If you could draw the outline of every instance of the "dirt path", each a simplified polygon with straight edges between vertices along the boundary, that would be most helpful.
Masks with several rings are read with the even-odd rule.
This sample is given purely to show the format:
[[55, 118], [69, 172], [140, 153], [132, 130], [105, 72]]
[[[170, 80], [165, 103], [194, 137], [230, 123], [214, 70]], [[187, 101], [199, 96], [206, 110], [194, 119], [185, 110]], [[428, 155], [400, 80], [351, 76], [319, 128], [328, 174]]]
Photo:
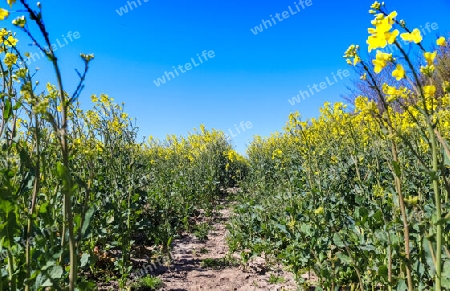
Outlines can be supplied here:
[[[230, 215], [230, 209], [222, 209], [219, 216], [214, 223], [206, 241], [200, 241], [195, 236], [188, 234], [174, 241], [172, 252], [172, 261], [169, 270], [159, 276], [163, 281], [165, 285], [162, 290], [182, 291], [211, 290], [218, 290], [222, 291], [235, 290], [247, 291], [254, 290], [297, 290], [293, 278], [292, 274], [282, 271], [280, 267], [267, 267], [262, 258], [252, 261], [245, 270], [233, 263], [233, 259], [227, 258], [228, 248], [225, 239], [227, 232], [225, 227]], [[278, 278], [281, 282], [274, 284], [269, 283], [269, 279], [272, 274], [272, 280]], [[219, 268], [212, 268], [218, 265], [223, 265]]]

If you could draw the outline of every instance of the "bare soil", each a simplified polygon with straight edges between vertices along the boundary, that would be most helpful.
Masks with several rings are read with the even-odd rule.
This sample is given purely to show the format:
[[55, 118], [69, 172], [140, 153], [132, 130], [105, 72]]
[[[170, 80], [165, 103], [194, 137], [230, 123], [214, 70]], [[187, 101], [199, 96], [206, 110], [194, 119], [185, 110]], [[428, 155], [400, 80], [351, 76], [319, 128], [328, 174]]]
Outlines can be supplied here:
[[[296, 285], [293, 279], [293, 275], [285, 271], [279, 265], [271, 266], [267, 265], [263, 258], [258, 258], [253, 260], [245, 267], [230, 264], [223, 266], [218, 269], [205, 266], [202, 262], [206, 259], [207, 262], [230, 259], [226, 240], [227, 231], [225, 226], [230, 216], [230, 211], [227, 207], [219, 211], [219, 217], [215, 219], [212, 225], [212, 229], [208, 235], [208, 239], [204, 241], [199, 240], [193, 234], [187, 234], [173, 242], [173, 247], [171, 252], [172, 260], [166, 271], [158, 276], [164, 283], [162, 290], [183, 291], [210, 290], [218, 290], [222, 291], [235, 290], [250, 291], [255, 290], [297, 290]], [[271, 275], [280, 279], [281, 282], [273, 284], [269, 283], [269, 279]], [[230, 257], [239, 258], [237, 254]]]

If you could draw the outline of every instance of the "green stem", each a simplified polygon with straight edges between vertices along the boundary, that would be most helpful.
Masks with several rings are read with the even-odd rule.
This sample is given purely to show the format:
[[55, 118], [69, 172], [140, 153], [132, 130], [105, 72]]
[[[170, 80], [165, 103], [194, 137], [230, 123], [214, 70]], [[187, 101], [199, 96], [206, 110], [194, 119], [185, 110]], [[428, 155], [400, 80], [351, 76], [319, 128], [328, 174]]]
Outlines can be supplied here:
[[17, 289], [17, 282], [16, 276], [14, 273], [14, 268], [15, 262], [10, 248], [7, 249], [8, 261], [8, 268], [11, 290], [12, 291], [16, 291]]
[[[36, 171], [32, 196], [31, 207], [29, 211], [29, 216], [27, 228], [26, 239], [26, 266], [27, 278], [30, 278], [31, 274], [31, 267], [30, 242], [29, 238], [33, 236], [32, 231], [32, 216], [35, 210], [36, 205], [37, 197], [40, 187], [40, 140], [39, 119], [37, 114], [36, 117], [35, 131], [36, 137], [36, 167], [35, 171]], [[27, 282], [25, 287], [25, 291], [30, 290], [29, 282]]]
[[[436, 216], [437, 220], [441, 219], [442, 215], [441, 202], [441, 197], [439, 187], [439, 183], [437, 175], [438, 173], [438, 150], [437, 143], [433, 128], [430, 120], [428, 117], [427, 122], [427, 126], [430, 136], [432, 155], [432, 177], [433, 189], [435, 198]], [[442, 264], [441, 260], [442, 254], [442, 224], [438, 224], [436, 227], [436, 241], [435, 264], [436, 271], [435, 280], [435, 291], [441, 291], [441, 284]]]
[[[407, 263], [405, 265], [407, 278], [408, 288], [409, 291], [413, 291], [413, 283], [410, 265], [409, 258], [410, 260], [410, 249], [409, 228], [405, 204], [404, 202], [404, 198], [402, 190], [401, 180], [394, 169], [394, 179], [396, 191], [398, 195], [398, 200], [402, 218], [403, 226], [403, 232], [405, 248], [405, 258], [407, 259]], [[394, 162], [400, 164], [398, 156], [397, 144], [393, 139], [391, 149]], [[389, 126], [389, 132], [392, 136], [392, 130]]]

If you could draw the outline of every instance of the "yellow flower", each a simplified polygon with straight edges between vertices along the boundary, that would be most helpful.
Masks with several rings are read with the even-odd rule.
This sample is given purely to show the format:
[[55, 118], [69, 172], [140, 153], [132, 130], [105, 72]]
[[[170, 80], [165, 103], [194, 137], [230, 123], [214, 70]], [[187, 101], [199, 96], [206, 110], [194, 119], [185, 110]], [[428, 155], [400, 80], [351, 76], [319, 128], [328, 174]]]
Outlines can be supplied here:
[[5, 28], [2, 28], [0, 31], [0, 38], [3, 39], [3, 37], [7, 36], [9, 33]]
[[314, 210], [314, 214], [318, 215], [319, 214], [323, 214], [324, 213], [324, 209], [322, 206]]
[[272, 155], [272, 159], [275, 159], [277, 157], [281, 157], [282, 155], [282, 151], [279, 149], [277, 149], [273, 151]]
[[437, 39], [436, 44], [439, 46], [444, 46], [446, 45], [446, 41], [445, 37], [439, 37], [441, 38]]
[[399, 81], [404, 78], [405, 78], [405, 71], [402, 65], [401, 64], [397, 64], [396, 69], [392, 72], [392, 76], [396, 78], [397, 81]]
[[73, 145], [75, 146], [79, 146], [83, 143], [82, 142], [80, 138], [75, 138], [73, 141]]
[[383, 68], [386, 67], [387, 63], [387, 62], [392, 60], [392, 54], [384, 53], [378, 50], [376, 55], [376, 59], [374, 60], [372, 60], [374, 67], [375, 65], [374, 70], [376, 73], [380, 73]]
[[395, 22], [394, 18], [397, 16], [397, 12], [393, 11], [391, 14], [386, 17], [381, 13], [378, 14], [375, 19], [371, 22], [376, 28], [369, 28], [368, 31], [371, 35], [368, 38], [366, 42], [369, 46], [368, 45], [368, 50], [370, 53], [373, 49], [380, 48], [384, 48], [388, 44], [393, 44], [399, 34], [399, 30], [395, 30], [392, 32], [390, 32], [392, 26]]
[[381, 6], [381, 4], [377, 1], [375, 1], [371, 6], [372, 10], [373, 9], [379, 10]]
[[26, 24], [26, 20], [25, 16], [20, 16], [22, 17], [19, 17], [13, 20], [12, 23], [13, 24], [22, 28], [24, 28], [25, 24]]
[[4, 62], [10, 69], [15, 63], [16, 65], [17, 60], [17, 56], [14, 54], [10, 53], [6, 53], [4, 60]]
[[10, 6], [11, 8], [16, 1], [17, 0], [7, 0], [7, 2]]
[[368, 45], [368, 51], [370, 52], [374, 49], [380, 48], [384, 48], [386, 46], [385, 41], [384, 39], [377, 37], [377, 35], [373, 35], [369, 36], [366, 42]]
[[373, 188], [373, 195], [376, 197], [383, 197], [384, 195], [384, 191], [382, 187], [378, 185], [375, 185]]
[[368, 99], [367, 97], [359, 96], [355, 99], [355, 109], [358, 110], [364, 110], [367, 106]]
[[393, 44], [398, 36], [399, 35], [399, 31], [397, 30], [392, 31], [394, 32], [390, 32], [385, 34], [387, 42], [390, 44]]
[[421, 66], [420, 71], [421, 73], [430, 77], [432, 76], [435, 70], [435, 66], [433, 65], [428, 65], [426, 66]]
[[16, 46], [16, 45], [18, 41], [18, 39], [16, 39], [12, 36], [11, 37], [10, 35], [5, 43], [6, 45], [11, 46]]
[[421, 42], [423, 38], [422, 37], [419, 29], [415, 28], [411, 33], [403, 33], [400, 35], [403, 40], [416, 43], [417, 44]]
[[98, 101], [98, 99], [96, 95], [92, 95], [91, 97], [91, 101], [94, 103], [97, 103]]
[[102, 151], [103, 153], [103, 146], [98, 142], [95, 144], [97, 152], [101, 153]]
[[396, 100], [401, 97], [404, 98], [406, 98], [410, 92], [408, 89], [403, 87], [399, 89], [393, 86], [390, 86], [385, 83], [384, 85], [383, 83], [383, 93], [387, 95], [386, 101], [388, 102], [392, 102]]
[[450, 93], [450, 82], [446, 81], [444, 81], [442, 85], [442, 87], [444, 91], [444, 92], [449, 93]]
[[424, 57], [427, 62], [428, 65], [432, 65], [433, 64], [437, 54], [436, 50], [435, 52], [431, 53], [427, 52], [424, 53]]
[[0, 20], [4, 20], [5, 19], [9, 16], [9, 12], [6, 10], [2, 8], [0, 8]]
[[428, 86], [424, 86], [423, 88], [424, 96], [427, 97], [434, 97], [436, 91], [436, 87], [432, 85]]
[[412, 196], [410, 197], [404, 198], [404, 200], [406, 204], [411, 205], [413, 206], [418, 204], [419, 198], [418, 196]]
[[361, 60], [359, 56], [355, 56], [353, 64], [355, 67], [359, 62], [360, 64]]
[[101, 94], [101, 103], [106, 104], [104, 105], [109, 106], [110, 102], [109, 97], [105, 94]]

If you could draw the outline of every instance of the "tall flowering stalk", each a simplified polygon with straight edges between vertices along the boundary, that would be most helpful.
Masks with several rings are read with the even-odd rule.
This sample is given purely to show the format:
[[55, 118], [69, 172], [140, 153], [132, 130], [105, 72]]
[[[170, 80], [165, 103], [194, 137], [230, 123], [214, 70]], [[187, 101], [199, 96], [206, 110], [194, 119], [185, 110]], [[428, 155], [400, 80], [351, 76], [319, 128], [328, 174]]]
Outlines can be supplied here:
[[[422, 44], [422, 37], [419, 29], [409, 30], [403, 20], [397, 21], [397, 12], [387, 13], [383, 3], [374, 2], [369, 12], [376, 16], [372, 22], [373, 28], [368, 29], [369, 35], [367, 42], [369, 52], [379, 48], [384, 48], [388, 45], [395, 45], [399, 51], [399, 56], [395, 57], [391, 54], [377, 50], [376, 57], [372, 62], [373, 72], [370, 65], [362, 60], [359, 54], [359, 46], [351, 45], [344, 56], [349, 64], [362, 67], [365, 73], [362, 77], [377, 94], [383, 110], [371, 110], [379, 118], [381, 127], [386, 127], [392, 141], [393, 172], [404, 226], [405, 256], [406, 260], [404, 265], [407, 273], [408, 290], [413, 290], [414, 286], [411, 271], [409, 232], [409, 228], [401, 183], [401, 165], [398, 158], [396, 139], [400, 138], [408, 147], [414, 151], [411, 141], [405, 138], [397, 127], [392, 124], [392, 113], [395, 109], [394, 104], [399, 105], [401, 109], [408, 113], [421, 132], [430, 148], [431, 163], [428, 167], [424, 166], [431, 179], [434, 195], [435, 211], [434, 232], [428, 236], [430, 246], [434, 239], [436, 241], [432, 256], [435, 269], [435, 290], [441, 290], [442, 271], [443, 229], [442, 201], [449, 195], [448, 188], [442, 185], [446, 180], [445, 174], [441, 171], [440, 165], [449, 153], [447, 144], [441, 136], [439, 128], [439, 112], [437, 106], [439, 99], [448, 98], [448, 96], [436, 96], [436, 86], [432, 78], [436, 73], [434, 64], [437, 51], [427, 53]], [[398, 36], [406, 42], [416, 45], [422, 53], [426, 65], [417, 70], [411, 56], [404, 50], [399, 41]], [[410, 86], [403, 86], [399, 83], [391, 85], [385, 83], [380, 87], [376, 81], [375, 75], [392, 66], [396, 68], [390, 73], [397, 82], [405, 79]], [[446, 44], [445, 38], [441, 37], [437, 41], [437, 45], [442, 46]], [[445, 89], [446, 81], [441, 79], [441, 83]], [[416, 157], [420, 157], [419, 153], [415, 152]], [[404, 30], [400, 35], [399, 29]]]
[[[41, 6], [38, 2], [38, 11], [33, 10], [25, 0], [19, 2], [24, 8], [29, 17], [22, 16], [13, 20], [13, 24], [27, 34], [31, 40], [47, 57], [51, 62], [55, 72], [59, 92], [52, 97], [34, 94], [33, 79], [24, 57], [16, 47], [17, 41], [12, 33], [7, 33], [4, 29], [2, 35], [2, 42], [10, 46], [11, 50], [5, 54], [4, 64], [8, 67], [2, 69], [4, 83], [3, 88], [10, 88], [7, 94], [10, 98], [17, 98], [14, 110], [24, 107], [25, 102], [30, 105], [30, 109], [26, 110], [34, 124], [31, 133], [34, 140], [35, 151], [33, 156], [34, 162], [32, 169], [34, 173], [34, 179], [30, 207], [28, 211], [28, 221], [25, 236], [26, 240], [25, 251], [25, 262], [26, 278], [32, 277], [31, 270], [31, 251], [30, 240], [36, 235], [32, 228], [37, 212], [36, 206], [40, 189], [40, 182], [42, 178], [41, 169], [41, 123], [45, 120], [51, 124], [56, 138], [59, 142], [60, 160], [57, 166], [57, 172], [62, 183], [60, 187], [63, 195], [63, 227], [61, 233], [68, 234], [68, 240], [62, 234], [61, 247], [63, 254], [68, 245], [70, 271], [68, 288], [72, 291], [77, 286], [78, 258], [76, 235], [74, 229], [74, 210], [72, 205], [73, 193], [76, 187], [69, 169], [69, 161], [70, 149], [68, 137], [69, 127], [69, 107], [81, 92], [89, 64], [93, 56], [82, 55], [85, 64], [84, 73], [80, 75], [80, 83], [72, 96], [68, 96], [63, 87], [63, 82], [60, 69], [51, 43], [49, 34], [43, 22]], [[12, 269], [15, 262], [11, 255], [8, 259], [10, 267], [10, 274], [11, 290], [15, 290], [17, 277]], [[28, 26], [28, 20], [35, 24], [40, 32], [44, 44], [34, 36]], [[13, 81], [23, 81], [19, 95], [13, 85]], [[0, 18], [4, 19], [10, 15], [6, 9], [0, 9]], [[12, 8], [17, 2], [12, 0], [6, 0], [7, 4]], [[17, 133], [13, 126], [10, 139], [12, 141]], [[31, 290], [30, 282], [25, 282], [25, 290]], [[61, 268], [65, 265], [62, 253], [60, 259]], [[10, 222], [8, 227], [11, 231], [15, 227]], [[54, 105], [57, 109], [52, 112], [50, 105]], [[6, 125], [8, 120], [3, 120], [2, 126]], [[18, 115], [13, 117], [17, 119]]]

